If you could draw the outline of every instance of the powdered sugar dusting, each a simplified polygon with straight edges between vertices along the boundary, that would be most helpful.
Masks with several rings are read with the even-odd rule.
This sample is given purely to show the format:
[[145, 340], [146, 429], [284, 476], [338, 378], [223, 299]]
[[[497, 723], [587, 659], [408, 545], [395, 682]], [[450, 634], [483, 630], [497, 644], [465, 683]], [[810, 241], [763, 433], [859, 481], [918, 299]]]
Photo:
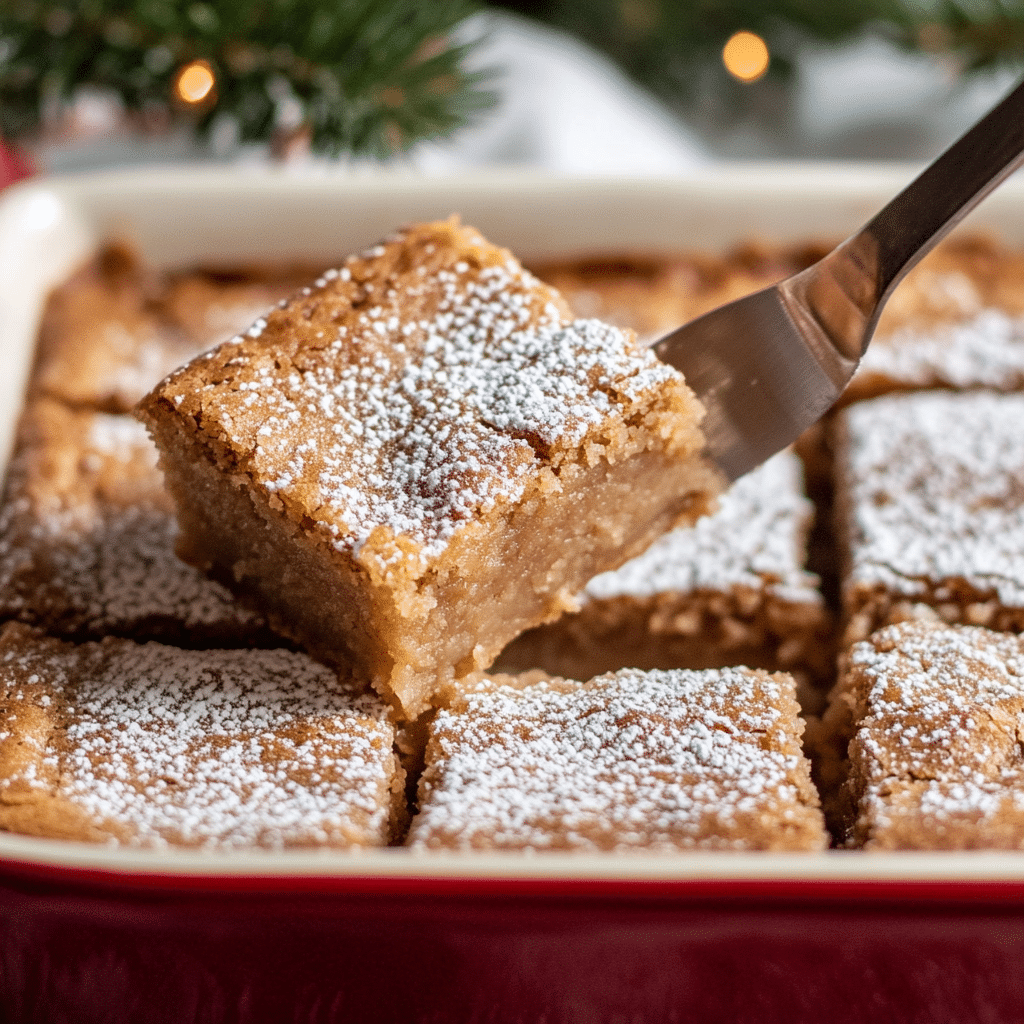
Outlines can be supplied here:
[[846, 446], [840, 452], [841, 492], [849, 511], [850, 585], [880, 585], [906, 597], [924, 593], [929, 583], [961, 579], [979, 591], [992, 591], [1005, 607], [1024, 606], [1024, 417], [1024, 397], [981, 392], [960, 394], [926, 392], [885, 397], [853, 406], [841, 414]]
[[851, 650], [851, 667], [856, 704], [863, 709], [849, 748], [855, 789], [861, 795], [858, 827], [859, 837], [870, 845], [931, 847], [1024, 844], [1024, 768], [1019, 739], [1024, 720], [1024, 639], [975, 627], [951, 627], [929, 622], [906, 622], [883, 629]]
[[544, 682], [521, 689], [499, 685], [465, 697], [455, 711], [441, 711], [433, 724], [427, 771], [421, 784], [421, 808], [410, 833], [412, 845], [510, 849], [729, 848], [819, 848], [825, 844], [817, 801], [801, 754], [792, 680], [743, 669], [644, 672], [626, 669], [585, 683]]
[[763, 589], [785, 600], [820, 602], [816, 577], [804, 571], [805, 541], [813, 508], [803, 493], [801, 463], [792, 452], [784, 451], [738, 481], [721, 496], [719, 511], [698, 521], [692, 528], [675, 530], [658, 539], [646, 552], [616, 570], [597, 575], [585, 590], [588, 598], [607, 599], [625, 595], [646, 597], [668, 592], [688, 592], [700, 589], [726, 590], [737, 585]]
[[[205, 429], [221, 433], [244, 454], [247, 470], [269, 491], [316, 510], [312, 517], [341, 549], [358, 549], [379, 528], [411, 539], [429, 554], [440, 552], [459, 525], [503, 499], [515, 500], [555, 449], [576, 446], [652, 388], [680, 377], [649, 353], [636, 350], [630, 334], [591, 320], [567, 322], [547, 290], [510, 258], [495, 265], [473, 266], [459, 259], [428, 275], [409, 270], [367, 282], [388, 250], [380, 247], [349, 262], [342, 273], [323, 277], [311, 291], [217, 352], [225, 374], [195, 396]], [[300, 308], [320, 310], [301, 314], [323, 328], [303, 344], [285, 367], [277, 339], [294, 324]], [[354, 318], [338, 328], [325, 311], [332, 308]], [[177, 395], [174, 377], [162, 389], [174, 401]], [[350, 313], [358, 295], [363, 312]]]
[[859, 375], [878, 374], [905, 387], [928, 387], [945, 386], [957, 388], [987, 387], [1002, 390], [1020, 387], [1024, 379], [1024, 319], [995, 308], [986, 308], [965, 319], [924, 329], [917, 326], [903, 328], [886, 337], [876, 339], [869, 347], [858, 371]]
[[17, 618], [65, 636], [96, 637], [106, 633], [230, 644], [268, 639], [270, 635], [262, 618], [240, 605], [226, 589], [176, 557], [174, 546], [178, 528], [156, 464], [156, 451], [141, 424], [126, 416], [71, 411], [43, 401], [27, 410], [0, 511], [0, 616]]
[[[96, 827], [129, 845], [162, 846], [169, 843], [214, 848], [266, 846], [385, 844], [390, 833], [389, 808], [393, 734], [381, 702], [342, 685], [333, 674], [304, 656], [284, 651], [181, 651], [159, 645], [112, 641], [75, 648], [48, 641], [9, 646], [0, 663], [8, 695], [3, 735], [18, 729], [17, 683], [52, 680], [51, 692], [62, 705], [65, 724], [49, 744], [43, 761], [60, 772], [54, 796], [85, 812]], [[16, 777], [0, 780], [0, 791], [21, 781]]]

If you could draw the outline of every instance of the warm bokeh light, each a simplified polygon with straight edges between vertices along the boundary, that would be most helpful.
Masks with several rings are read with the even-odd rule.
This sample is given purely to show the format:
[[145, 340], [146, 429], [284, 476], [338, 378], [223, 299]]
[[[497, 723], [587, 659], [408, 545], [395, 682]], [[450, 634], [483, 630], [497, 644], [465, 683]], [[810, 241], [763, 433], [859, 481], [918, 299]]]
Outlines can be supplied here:
[[726, 43], [722, 52], [722, 58], [727, 71], [742, 82], [752, 82], [762, 77], [767, 70], [770, 62], [770, 55], [767, 45], [761, 37], [749, 31], [739, 31], [732, 35]]
[[209, 99], [215, 84], [215, 76], [210, 66], [206, 61], [196, 60], [182, 67], [176, 76], [174, 88], [177, 98], [183, 102], [190, 105], [199, 104]]

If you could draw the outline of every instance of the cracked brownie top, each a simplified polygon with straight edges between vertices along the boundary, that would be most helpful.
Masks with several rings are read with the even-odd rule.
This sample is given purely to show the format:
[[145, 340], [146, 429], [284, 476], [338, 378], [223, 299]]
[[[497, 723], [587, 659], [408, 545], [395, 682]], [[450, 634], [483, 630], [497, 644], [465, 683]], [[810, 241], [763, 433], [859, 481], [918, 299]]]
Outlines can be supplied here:
[[566, 458], [590, 463], [613, 458], [634, 417], [666, 447], [694, 447], [694, 413], [681, 420], [679, 411], [697, 408], [679, 373], [635, 346], [633, 334], [590, 320], [573, 320], [557, 294], [520, 267], [512, 256], [453, 220], [414, 227], [332, 270], [244, 334], [172, 375], [143, 403], [171, 403], [225, 470], [245, 473], [311, 529], [323, 532], [339, 549], [357, 552], [370, 538], [402, 538], [403, 553], [438, 554], [459, 525], [503, 501], [515, 501], [524, 493], [527, 481], [546, 470], [556, 475]]

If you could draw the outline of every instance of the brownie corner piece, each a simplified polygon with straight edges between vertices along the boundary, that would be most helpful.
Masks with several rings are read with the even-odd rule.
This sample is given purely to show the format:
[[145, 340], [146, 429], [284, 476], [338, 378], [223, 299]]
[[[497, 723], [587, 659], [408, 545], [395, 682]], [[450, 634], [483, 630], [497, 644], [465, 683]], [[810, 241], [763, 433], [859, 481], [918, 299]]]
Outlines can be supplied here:
[[211, 849], [380, 847], [392, 841], [404, 822], [404, 774], [394, 753], [394, 729], [387, 706], [355, 681], [289, 650], [189, 650], [116, 638], [78, 644], [55, 639], [21, 623], [9, 622], [0, 629], [0, 829], [32, 835], [140, 847], [184, 846]]

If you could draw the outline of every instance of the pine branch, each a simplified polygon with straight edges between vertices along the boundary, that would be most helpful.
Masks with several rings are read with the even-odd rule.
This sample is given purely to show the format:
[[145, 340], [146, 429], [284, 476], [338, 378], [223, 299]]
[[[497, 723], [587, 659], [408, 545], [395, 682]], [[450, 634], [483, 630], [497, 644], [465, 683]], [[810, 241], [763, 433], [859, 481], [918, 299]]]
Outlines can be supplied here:
[[[71, 98], [76, 88], [86, 84], [114, 92], [130, 111], [164, 110], [192, 119], [198, 132], [207, 133], [218, 117], [232, 116], [243, 141], [269, 140], [280, 128], [307, 130], [313, 151], [387, 156], [425, 139], [447, 135], [493, 101], [484, 76], [464, 69], [469, 47], [451, 42], [452, 31], [478, 7], [474, 0], [236, 0], [223, 4], [169, 0], [66, 0], [62, 3], [15, 0], [0, 5], [0, 132], [11, 138], [38, 130], [48, 110]], [[174, 99], [179, 70], [198, 60], [204, 62], [216, 80], [208, 98], [190, 108]]]

